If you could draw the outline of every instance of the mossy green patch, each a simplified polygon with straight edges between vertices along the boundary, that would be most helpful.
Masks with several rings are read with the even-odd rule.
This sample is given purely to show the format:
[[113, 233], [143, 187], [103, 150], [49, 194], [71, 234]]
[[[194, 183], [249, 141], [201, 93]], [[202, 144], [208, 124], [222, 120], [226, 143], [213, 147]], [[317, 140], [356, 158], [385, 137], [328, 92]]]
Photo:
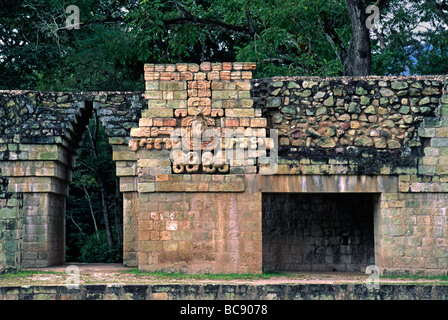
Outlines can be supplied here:
[[[182, 280], [190, 279], [191, 280], [252, 280], [269, 279], [273, 277], [290, 277], [294, 275], [273, 272], [257, 274], [239, 274], [235, 273], [225, 274], [210, 274], [206, 273], [202, 274], [193, 274], [170, 272], [149, 272], [141, 271], [136, 268], [129, 270], [123, 271], [123, 273], [128, 273], [133, 274], [137, 276], [152, 276], [155, 278], [165, 279]], [[297, 277], [297, 275], [294, 276]]]

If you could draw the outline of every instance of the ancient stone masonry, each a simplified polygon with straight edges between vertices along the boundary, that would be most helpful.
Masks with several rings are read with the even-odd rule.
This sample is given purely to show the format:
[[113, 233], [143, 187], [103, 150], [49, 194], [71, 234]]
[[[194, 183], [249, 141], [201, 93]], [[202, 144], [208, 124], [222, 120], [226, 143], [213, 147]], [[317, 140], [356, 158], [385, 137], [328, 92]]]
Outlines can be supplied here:
[[[280, 157], [285, 160], [289, 159], [293, 160], [287, 170], [292, 173], [317, 174], [327, 173], [358, 174], [400, 174], [412, 167], [417, 172], [417, 159], [423, 155], [423, 144], [429, 133], [421, 126], [424, 120], [424, 126], [440, 125], [441, 120], [437, 113], [444, 83], [444, 77], [433, 77], [419, 78], [415, 77], [395, 78], [369, 77], [367, 78], [332, 78], [328, 79], [308, 78], [280, 78], [253, 80], [253, 87], [252, 91], [256, 105], [263, 109], [271, 128], [279, 129], [280, 145]], [[315, 167], [315, 172], [303, 171], [313, 167], [299, 165], [310, 164], [312, 160], [326, 165], [340, 161], [346, 167], [334, 172], [328, 172], [327, 166]], [[300, 162], [294, 161], [300, 158]]]
[[142, 93], [43, 93], [28, 91], [1, 91], [0, 96], [0, 116], [2, 122], [0, 128], [0, 167], [3, 186], [1, 195], [0, 242], [3, 246], [0, 256], [0, 265], [14, 268], [44, 266], [63, 263], [65, 255], [65, 197], [68, 192], [68, 183], [71, 179], [71, 171], [82, 134], [94, 107], [103, 123], [113, 148], [120, 148], [120, 144], [126, 144], [125, 139], [129, 134], [130, 128], [137, 124], [143, 102]]
[[21, 264], [21, 250], [22, 210], [21, 212], [22, 203], [20, 195], [8, 192], [8, 178], [2, 177], [0, 171], [0, 273], [5, 272], [12, 271]]
[[[261, 112], [252, 108], [253, 104], [250, 91], [250, 81], [255, 64], [247, 63], [203, 63], [199, 66], [192, 64], [182, 64], [161, 66], [146, 64], [145, 69], [146, 90], [145, 96], [148, 100], [148, 109], [143, 112], [139, 127], [132, 130], [131, 148], [136, 151], [140, 149], [153, 150], [168, 150], [177, 149], [174, 161], [166, 163], [155, 165], [153, 161], [146, 166], [158, 167], [159, 173], [171, 173], [171, 166], [174, 173], [257, 173], [257, 167], [254, 158], [252, 165], [248, 166], [238, 163], [229, 166], [225, 161], [226, 155], [223, 149], [230, 144], [238, 143], [243, 145], [243, 149], [255, 149], [258, 144], [266, 145], [266, 119], [261, 117]], [[182, 145], [171, 137], [176, 127], [182, 128], [192, 140], [182, 143], [187, 145]], [[203, 140], [202, 137], [207, 128], [214, 128], [214, 135], [205, 141], [199, 141], [201, 153], [193, 152], [194, 139]], [[220, 151], [213, 153], [218, 145]]]
[[[263, 194], [263, 265], [266, 270], [304, 271], [344, 271], [359, 272], [368, 265], [374, 265], [374, 240], [372, 224], [373, 220], [373, 208], [372, 203], [376, 195], [368, 194], [332, 194], [328, 195], [311, 193], [307, 194], [273, 194]], [[365, 206], [365, 210], [358, 209]]]
[[[258, 169], [256, 158], [245, 157], [243, 163], [225, 161], [225, 147], [216, 148], [220, 144], [238, 143], [243, 145], [242, 149], [247, 151], [254, 145], [256, 150], [259, 144], [266, 145], [266, 119], [261, 116], [261, 112], [254, 109], [250, 93], [250, 81], [255, 63], [206, 63], [201, 64], [145, 65], [146, 97], [149, 107], [142, 111], [139, 127], [131, 129], [130, 149], [134, 151], [137, 162], [138, 174], [132, 188], [139, 193], [138, 215], [138, 229], [139, 267], [148, 270], [183, 270], [191, 272], [259, 272], [258, 267], [261, 261], [260, 241], [261, 229], [257, 225], [260, 215], [261, 202], [251, 194], [245, 194], [244, 174], [256, 174]], [[183, 129], [191, 140], [186, 142], [173, 134], [176, 129]], [[208, 127], [216, 130], [210, 138], [202, 139]], [[199, 141], [199, 151], [189, 146], [196, 137]]]
[[[295, 77], [252, 80], [252, 93], [256, 108], [261, 108], [268, 121], [268, 127], [279, 129], [279, 163], [277, 175], [287, 175], [275, 192], [331, 192], [350, 191], [346, 182], [339, 186], [332, 185], [332, 181], [325, 182], [320, 187], [314, 180], [303, 178], [309, 175], [349, 176], [372, 175], [379, 177], [398, 177], [396, 190], [370, 190], [366, 192], [380, 192], [380, 197], [374, 211], [375, 264], [381, 268], [381, 272], [439, 273], [446, 274], [448, 265], [447, 233], [448, 181], [447, 135], [446, 128], [448, 124], [447, 112], [446, 77], [372, 77], [361, 78], [306, 78]], [[290, 175], [301, 176], [294, 187], [289, 186], [292, 179]], [[329, 257], [327, 248], [327, 255], [323, 254], [318, 261]], [[351, 264], [338, 267], [342, 271]], [[307, 258], [301, 255], [296, 261]], [[326, 240], [331, 241], [332, 233]], [[353, 187], [352, 192], [360, 192]], [[336, 267], [327, 264], [326, 268]]]
[[[446, 300], [448, 296], [448, 285], [436, 284], [381, 284], [381, 290], [369, 290], [364, 283], [337, 284], [319, 283], [289, 284], [269, 284], [265, 285], [253, 284], [216, 283], [198, 284], [179, 284], [166, 283], [162, 284], [92, 284], [82, 285], [77, 289], [68, 288], [64, 285], [41, 285], [0, 287], [0, 300], [133, 300], [257, 300], [415, 300]], [[179, 310], [174, 307], [173, 315], [179, 314]], [[272, 308], [267, 310], [272, 313]]]
[[225, 273], [234, 272], [258, 273], [264, 270], [313, 270], [364, 271], [367, 265], [377, 265], [382, 273], [405, 273], [444, 274], [448, 272], [448, 229], [446, 212], [448, 205], [448, 103], [446, 76], [404, 77], [363, 77], [357, 78], [279, 77], [264, 79], [251, 79], [255, 64], [244, 62], [205, 63], [199, 64], [145, 64], [146, 92], [124, 92], [52, 93], [0, 91], [0, 248], [0, 264], [4, 269], [59, 264], [64, 261], [64, 227], [65, 197], [79, 141], [89, 118], [95, 110], [108, 134], [124, 201], [124, 264], [146, 270]]

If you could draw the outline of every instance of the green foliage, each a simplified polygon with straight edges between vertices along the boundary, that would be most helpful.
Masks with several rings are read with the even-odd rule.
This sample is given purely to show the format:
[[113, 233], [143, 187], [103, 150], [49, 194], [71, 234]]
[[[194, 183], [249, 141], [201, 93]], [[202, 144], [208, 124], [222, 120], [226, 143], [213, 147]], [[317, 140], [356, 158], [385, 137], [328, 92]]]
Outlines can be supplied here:
[[31, 89], [36, 87], [42, 77], [58, 66], [60, 56], [57, 49], [57, 43], [51, 41], [47, 41], [49, 33], [49, 29], [40, 31], [39, 26], [41, 19], [41, 13], [46, 12], [50, 15], [57, 12], [55, 1], [26, 0], [28, 1], [2, 0], [0, 2], [0, 89]]
[[115, 89], [134, 91], [143, 89], [143, 79], [141, 71], [143, 68], [143, 63], [138, 60], [132, 46], [132, 38], [124, 31], [117, 28], [107, 28], [103, 26], [94, 26], [90, 37], [82, 38], [80, 37], [75, 40], [72, 46], [67, 49], [67, 54], [61, 58], [61, 63], [54, 70], [52, 74], [49, 74], [40, 81], [40, 86], [46, 90], [63, 90], [67, 91], [78, 90], [89, 90], [93, 91], [99, 88], [103, 90], [117, 90]]
[[[215, 61], [254, 61], [259, 65], [254, 77], [290, 75], [309, 75], [336, 76], [344, 73], [339, 54], [342, 50], [348, 51], [352, 35], [351, 25], [345, 2], [338, 0], [270, 0], [114, 0], [79, 0], [74, 2], [80, 9], [82, 28], [70, 30], [64, 28], [66, 17], [65, 8], [68, 4], [63, 0], [0, 0], [0, 89], [77, 90], [144, 90], [143, 63], [163, 63]], [[380, 29], [371, 31], [372, 45], [372, 69], [374, 74], [383, 75], [448, 73], [447, 23], [448, 11], [440, 9], [441, 1], [412, 0], [408, 1], [391, 0], [389, 5], [381, 13]], [[329, 29], [337, 38], [338, 44], [330, 42]], [[365, 0], [364, 6], [376, 3]]]
[[[345, 5], [340, 1], [327, 1], [285, 0], [280, 7], [277, 1], [195, 1], [185, 1], [181, 2], [185, 10], [206, 21], [219, 21], [231, 26], [238, 26], [244, 29], [248, 29], [247, 4], [255, 32], [254, 36], [247, 34], [236, 34], [229, 36], [230, 31], [219, 28], [201, 28], [189, 25], [175, 25], [168, 28], [154, 25], [156, 19], [168, 20], [180, 16], [178, 11], [170, 2], [144, 1], [141, 9], [133, 17], [134, 21], [138, 21], [139, 32], [135, 34], [140, 44], [144, 41], [152, 48], [151, 41], [157, 43], [157, 48], [165, 47], [166, 57], [160, 52], [146, 50], [141, 57], [147, 61], [175, 62], [182, 61], [197, 62], [206, 61], [253, 61], [258, 63], [257, 77], [265, 77], [277, 75], [337, 75], [342, 73], [342, 66], [319, 25], [319, 16], [323, 11], [329, 16], [347, 16]], [[347, 45], [350, 39], [347, 20], [334, 20], [334, 26], [340, 33]], [[142, 39], [140, 31], [144, 26], [149, 27]], [[152, 26], [156, 29], [156, 33], [151, 33]], [[163, 40], [158, 42], [156, 36]]]
[[414, 0], [406, 1], [391, 0], [390, 5], [386, 11], [381, 14], [380, 34], [386, 47], [382, 50], [379, 45], [379, 41], [377, 36], [374, 37], [373, 62], [373, 69], [375, 73], [380, 75], [427, 74], [444, 74], [448, 73], [448, 63], [446, 59], [448, 54], [447, 32], [446, 30], [448, 18], [448, 14], [441, 11], [434, 5], [435, 1]]
[[20, 271], [13, 272], [11, 273], [2, 274], [1, 273], [0, 278], [5, 279], [10, 279], [27, 277], [31, 277], [38, 274], [59, 274], [59, 273], [52, 271], [32, 270], [22, 270]]
[[108, 23], [123, 15], [122, 7], [132, 9], [138, 6], [138, 1], [128, 0], [113, 1], [107, 0], [94, 1], [88, 0], [79, 0], [72, 3], [79, 7], [83, 26], [79, 29], [66, 30], [65, 27], [67, 2], [63, 0], [0, 0], [0, 89], [28, 89], [69, 91], [76, 90], [142, 90], [144, 81], [142, 76], [143, 62], [139, 61], [136, 55], [129, 32], [124, 25], [117, 22]]
[[100, 241], [98, 242], [96, 234], [86, 235], [80, 238], [80, 243], [81, 247], [80, 251], [80, 255], [77, 262], [92, 263], [92, 262], [99, 263], [115, 263], [122, 262], [122, 248], [117, 245], [113, 246], [111, 250], [108, 249], [106, 234], [106, 230], [99, 230], [99, 237]]

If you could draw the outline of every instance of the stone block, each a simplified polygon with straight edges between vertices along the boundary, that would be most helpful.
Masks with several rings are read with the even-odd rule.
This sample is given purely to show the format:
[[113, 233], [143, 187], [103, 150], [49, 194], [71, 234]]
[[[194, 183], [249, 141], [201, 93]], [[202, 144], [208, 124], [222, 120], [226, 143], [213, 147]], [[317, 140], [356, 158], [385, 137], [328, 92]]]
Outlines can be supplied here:
[[162, 72], [166, 71], [166, 64], [157, 64], [155, 65], [154, 66], [154, 71], [158, 72]]
[[186, 63], [177, 63], [176, 66], [176, 71], [181, 72], [187, 72], [188, 70], [188, 64]]
[[189, 81], [188, 84], [188, 96], [191, 97], [198, 97], [209, 98], [211, 95], [210, 85], [210, 81], [201, 80], [197, 80], [195, 81]]
[[440, 116], [446, 117], [447, 115], [448, 117], [448, 105], [442, 105], [440, 108]]
[[252, 76], [253, 78], [252, 72], [248, 71], [242, 71], [241, 76], [242, 79], [244, 80], [248, 79], [252, 79]]
[[239, 119], [237, 118], [225, 118], [225, 126], [228, 127], [239, 127]]
[[117, 167], [116, 170], [116, 175], [120, 177], [121, 176], [135, 176], [136, 174], [136, 169], [133, 167]]
[[431, 140], [431, 147], [448, 147], [448, 138], [434, 138], [432, 139]]
[[440, 128], [437, 128], [436, 131], [436, 135], [434, 136], [439, 137], [448, 138], [448, 127], [444, 127]]
[[150, 81], [159, 80], [160, 78], [160, 72], [145, 72], [144, 77], [146, 81]]
[[172, 100], [184, 100], [188, 98], [188, 95], [186, 91], [173, 91], [172, 94]]
[[181, 72], [180, 76], [181, 80], [184, 80], [189, 81], [194, 80], [194, 75], [196, 75], [191, 72]]
[[200, 70], [203, 71], [211, 71], [211, 63], [209, 62], [202, 62], [200, 65]]
[[158, 252], [162, 250], [163, 242], [161, 241], [139, 241], [139, 250], [143, 252]]
[[239, 91], [238, 95], [238, 99], [249, 99], [251, 98], [251, 94], [250, 91]]
[[143, 193], [155, 192], [155, 183], [139, 183], [138, 186], [138, 192]]
[[222, 100], [229, 99], [238, 99], [238, 91], [236, 90], [224, 90], [220, 91], [218, 90], [214, 90], [212, 93], [212, 99]]
[[145, 99], [154, 100], [162, 100], [163, 98], [163, 92], [158, 90], [155, 90], [151, 91], [145, 91]]
[[234, 117], [232, 118], [241, 117], [253, 117], [255, 116], [254, 109], [238, 109], [232, 108], [234, 109], [226, 109], [225, 111], [225, 115], [228, 117]]
[[146, 63], [145, 65], [144, 63], [144, 71], [147, 72], [153, 72], [155, 69], [155, 64], [150, 64]]
[[[436, 169], [436, 173], [439, 174], [448, 174], [448, 162], [444, 161], [445, 160], [440, 159], [439, 165], [437, 165]], [[443, 158], [447, 158], [445, 157], [440, 157]]]
[[167, 103], [167, 107], [173, 109], [185, 109], [187, 106], [187, 101], [184, 99], [180, 99], [182, 100], [168, 100]]
[[239, 102], [239, 107], [242, 108], [252, 108], [254, 104], [254, 101], [251, 99], [240, 99]]
[[231, 80], [238, 80], [242, 79], [242, 72], [240, 71], [231, 71]]
[[212, 71], [208, 73], [207, 74], [207, 80], [220, 80], [220, 71]]
[[242, 70], [255, 70], [256, 68], [256, 63], [254, 62], [243, 62]]
[[207, 78], [207, 74], [209, 73], [201, 72], [197, 72], [199, 73], [194, 73], [193, 76], [194, 76], [194, 80], [206, 80]]
[[438, 159], [440, 158], [436, 157], [426, 156], [423, 158], [423, 165], [432, 166], [434, 166], [438, 164]]
[[[163, 117], [167, 117], [170, 118], [174, 117], [174, 112], [172, 108], [150, 108], [152, 109], [143, 110], [142, 113], [142, 117], [145, 118]], [[173, 102], [175, 101], [177, 100], [173, 100]]]
[[158, 100], [148, 100], [148, 108], [165, 108], [167, 105], [167, 101], [162, 99]]
[[195, 73], [199, 72], [200, 69], [198, 64], [191, 63], [189, 64], [188, 65], [188, 71]]
[[223, 80], [231, 80], [231, 71], [220, 71], [220, 79]]
[[159, 81], [146, 81], [145, 84], [145, 89], [148, 91], [152, 91], [159, 90]]
[[166, 71], [168, 72], [161, 72], [160, 75], [160, 80], [168, 81], [169, 80], [179, 81], [180, 79], [180, 72], [172, 72]]
[[185, 81], [160, 81], [159, 84], [159, 90], [164, 91], [186, 91], [187, 89], [187, 82]]

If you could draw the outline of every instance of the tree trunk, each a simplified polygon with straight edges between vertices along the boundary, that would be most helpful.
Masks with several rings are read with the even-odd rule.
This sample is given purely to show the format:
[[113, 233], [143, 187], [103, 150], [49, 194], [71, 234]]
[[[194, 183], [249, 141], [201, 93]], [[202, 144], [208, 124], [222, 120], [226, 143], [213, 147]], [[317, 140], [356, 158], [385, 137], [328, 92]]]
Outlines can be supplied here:
[[82, 188], [85, 194], [85, 197], [88, 202], [92, 219], [93, 221], [96, 235], [98, 244], [100, 243], [100, 239], [98, 231], [98, 229], [95, 216], [94, 213], [90, 196], [84, 184], [83, 183]]
[[365, 76], [371, 74], [371, 54], [370, 33], [366, 25], [366, 18], [365, 9], [361, 0], [346, 0], [347, 7], [352, 27], [352, 37], [347, 58], [344, 65], [345, 75], [352, 76]]

